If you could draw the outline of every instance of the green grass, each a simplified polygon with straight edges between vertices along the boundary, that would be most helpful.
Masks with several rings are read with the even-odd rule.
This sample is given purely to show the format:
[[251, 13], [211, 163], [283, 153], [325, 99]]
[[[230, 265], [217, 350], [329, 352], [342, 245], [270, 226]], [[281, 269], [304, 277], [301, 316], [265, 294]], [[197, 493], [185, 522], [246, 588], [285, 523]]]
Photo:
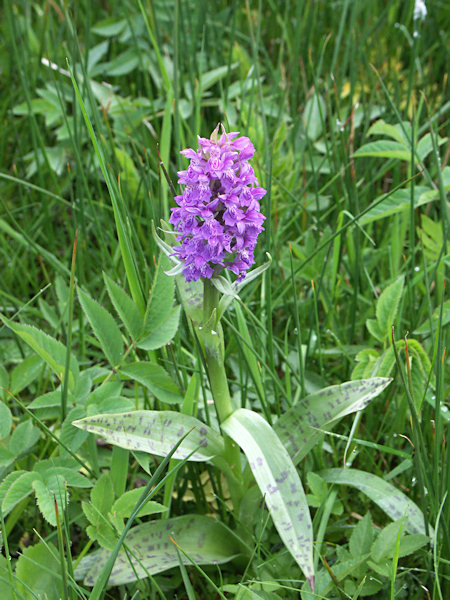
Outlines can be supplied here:
[[[1, 133], [0, 138], [0, 314], [14, 322], [34, 325], [63, 344], [56, 352], [62, 372], [70, 372], [70, 348], [84, 378], [76, 390], [34, 354], [22, 337], [0, 325], [0, 479], [35, 470], [45, 461], [75, 454], [84, 480], [51, 480], [59, 512], [59, 523], [49, 523], [53, 505], [41, 507], [38, 484], [4, 515], [3, 540], [0, 562], [0, 589], [6, 598], [57, 598], [64, 589], [65, 598], [299, 598], [353, 598], [364, 597], [444, 600], [449, 591], [448, 483], [448, 347], [449, 184], [448, 149], [449, 101], [448, 66], [450, 11], [444, 1], [429, 2], [426, 20], [413, 23], [414, 1], [230, 2], [194, 0], [48, 3], [6, 0], [0, 12]], [[189, 318], [182, 313], [177, 333], [170, 343], [147, 351], [132, 345], [127, 327], [118, 332], [126, 355], [122, 362], [148, 361], [166, 370], [183, 401], [173, 405], [149, 388], [130, 380], [123, 387], [74, 288], [83, 290], [115, 316], [103, 273], [127, 291], [140, 319], [144, 316], [160, 253], [150, 225], [168, 217], [173, 200], [158, 157], [158, 151], [173, 182], [186, 163], [178, 150], [196, 145], [196, 135], [208, 136], [218, 122], [251, 138], [257, 150], [254, 165], [260, 182], [268, 191], [261, 208], [268, 219], [256, 253], [257, 265], [272, 257], [271, 268], [241, 291], [241, 300], [224, 315], [225, 361], [234, 406], [253, 409], [272, 424], [307, 395], [327, 386], [376, 375], [393, 377], [393, 383], [361, 412], [343, 418], [330, 434], [322, 435], [297, 467], [309, 500], [314, 529], [317, 596], [305, 590], [303, 574], [281, 542], [268, 513], [250, 489], [239, 510], [230, 508], [226, 478], [208, 463], [185, 463], [159, 487], [153, 499], [171, 506], [167, 514], [137, 517], [137, 522], [197, 513], [215, 516], [238, 540], [241, 556], [219, 566], [201, 565], [180, 545], [180, 566], [142, 580], [94, 591], [72, 575], [80, 557], [119, 538], [108, 516], [114, 498], [150, 481], [161, 460], [102, 444], [69, 424], [108, 401], [118, 410], [168, 409], [196, 415], [215, 428], [216, 418], [200, 349]], [[403, 520], [393, 522], [378, 504], [352, 485], [332, 484], [330, 470], [346, 466], [375, 475], [404, 493], [423, 512], [428, 542], [406, 536]], [[100, 509], [107, 523], [88, 521], [86, 505], [96, 506], [91, 488], [107, 472], [111, 503]], [[163, 277], [159, 294], [172, 298], [174, 286]], [[7, 413], [18, 436], [12, 445]]]

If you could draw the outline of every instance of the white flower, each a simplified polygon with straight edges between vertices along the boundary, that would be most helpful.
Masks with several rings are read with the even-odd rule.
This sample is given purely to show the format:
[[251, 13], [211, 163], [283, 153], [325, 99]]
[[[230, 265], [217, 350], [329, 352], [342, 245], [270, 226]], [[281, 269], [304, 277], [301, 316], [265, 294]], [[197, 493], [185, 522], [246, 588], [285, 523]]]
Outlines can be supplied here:
[[414, 12], [414, 16], [413, 17], [415, 22], [417, 19], [424, 20], [427, 14], [427, 9], [426, 7], [425, 0], [415, 0]]

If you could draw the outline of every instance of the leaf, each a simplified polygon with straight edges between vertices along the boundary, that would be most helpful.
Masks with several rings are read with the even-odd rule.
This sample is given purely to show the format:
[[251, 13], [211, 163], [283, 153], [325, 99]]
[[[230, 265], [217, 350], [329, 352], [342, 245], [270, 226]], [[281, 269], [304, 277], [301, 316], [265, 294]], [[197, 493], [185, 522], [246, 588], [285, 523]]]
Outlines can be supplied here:
[[[121, 519], [130, 517], [130, 516], [134, 509], [142, 494], [142, 488], [136, 488], [127, 492], [126, 492], [119, 498], [115, 501], [111, 509], [111, 513]], [[138, 513], [137, 517], [158, 513], [166, 512], [169, 508], [157, 502], [149, 500]]]
[[5, 516], [22, 500], [32, 493], [32, 484], [35, 479], [39, 477], [39, 473], [20, 471], [15, 473], [10, 473], [7, 478], [3, 481], [0, 490], [0, 497], [3, 516]]
[[[400, 189], [393, 192], [388, 195], [385, 194], [375, 199], [367, 212], [357, 221], [362, 225], [397, 214], [409, 208], [411, 204], [411, 188]], [[424, 186], [415, 186], [413, 193], [413, 198], [414, 208], [417, 208], [438, 198], [436, 191]], [[383, 201], [383, 196], [386, 196]]]
[[[239, 554], [239, 545], [226, 527], [211, 517], [196, 515], [187, 515], [168, 519], [148, 522], [131, 529], [126, 538], [126, 546], [130, 551], [128, 557], [124, 550], [120, 550], [109, 580], [109, 585], [120, 585], [162, 572], [179, 565], [179, 559], [185, 564], [191, 564], [189, 559], [182, 553], [177, 553], [175, 544], [169, 539], [172, 538], [180, 547], [197, 565], [208, 564], [222, 564], [231, 560]], [[84, 578], [84, 584], [92, 587], [111, 553], [101, 549], [83, 558], [75, 573], [77, 579]]]
[[28, 419], [18, 425], [12, 434], [9, 443], [9, 449], [15, 457], [18, 457], [25, 453], [37, 442], [40, 437], [40, 431], [37, 427], [33, 426], [31, 419]]
[[[373, 135], [377, 134], [386, 135], [392, 138], [401, 144], [406, 148], [410, 149], [410, 137], [406, 137], [405, 133], [402, 128], [401, 124], [391, 125], [386, 123], [383, 119], [379, 119], [368, 129], [367, 135]], [[411, 125], [407, 122], [403, 122], [403, 127], [411, 136]]]
[[319, 138], [323, 130], [326, 117], [326, 105], [321, 95], [316, 92], [306, 103], [303, 115], [303, 120], [305, 128], [305, 132], [308, 138], [313, 141]]
[[385, 338], [390, 339], [392, 326], [399, 306], [404, 284], [404, 276], [401, 276], [384, 290], [377, 301], [376, 310], [376, 314], [379, 331], [383, 333]]
[[373, 539], [373, 526], [370, 513], [367, 513], [358, 523], [355, 527], [349, 541], [349, 548], [353, 557], [357, 558], [363, 554], [369, 553]]
[[0, 362], [0, 400], [4, 400], [8, 397], [6, 392], [9, 388], [9, 376], [6, 370], [2, 364]]
[[408, 498], [404, 493], [398, 490], [392, 485], [379, 477], [366, 472], [351, 468], [336, 468], [318, 472], [327, 482], [356, 487], [366, 495], [380, 507], [391, 519], [396, 520], [405, 517], [405, 528], [407, 532], [415, 533], [426, 534], [423, 514], [415, 503]]
[[390, 158], [394, 158], [407, 161], [411, 161], [411, 151], [405, 148], [404, 144], [399, 142], [384, 140], [371, 142], [362, 146], [352, 155], [355, 157], [371, 157]]
[[154, 329], [136, 344], [138, 348], [149, 351], [158, 349], [167, 344], [172, 340], [176, 333], [178, 328], [180, 312], [180, 306], [172, 308], [167, 319], [159, 324], [159, 326]]
[[119, 365], [123, 355], [123, 343], [120, 331], [110, 313], [106, 310], [79, 288], [78, 289], [78, 295], [82, 308], [86, 315], [108, 361], [113, 368]]
[[145, 326], [145, 332], [151, 332], [160, 326], [162, 322], [167, 321], [172, 311], [174, 297], [175, 283], [173, 278], [166, 275], [165, 271], [169, 268], [170, 264], [166, 256], [161, 254], [158, 261], [152, 285], [146, 317]]
[[125, 366], [120, 369], [119, 374], [136, 381], [142, 384], [148, 389], [162, 402], [170, 404], [183, 402], [183, 398], [180, 390], [167, 373], [161, 366], [150, 362], [137, 362]]
[[114, 490], [112, 480], [109, 472], [105, 472], [100, 477], [91, 491], [90, 495], [92, 504], [97, 508], [100, 514], [106, 515], [113, 505], [114, 497]]
[[24, 359], [12, 370], [10, 378], [10, 386], [9, 390], [12, 395], [16, 395], [31, 384], [38, 376], [42, 372], [43, 366], [43, 360], [37, 355], [33, 355]]
[[37, 477], [32, 483], [36, 496], [36, 500], [40, 511], [43, 516], [52, 526], [56, 527], [57, 523], [55, 505], [55, 501], [58, 507], [59, 517], [62, 522], [66, 503], [66, 498], [67, 494], [64, 477], [59, 474], [47, 473], [43, 481]]
[[309, 451], [317, 442], [320, 436], [322, 428], [329, 425], [334, 421], [354, 412], [361, 410], [374, 398], [380, 394], [389, 384], [392, 379], [377, 377], [347, 382], [340, 385], [331, 386], [309, 395], [300, 400], [298, 404], [287, 410], [276, 423], [274, 428], [281, 441], [295, 464], [304, 458]]
[[0, 400], [0, 440], [1, 440], [9, 436], [10, 431], [12, 426], [12, 415], [9, 407]]
[[[86, 409], [82, 406], [76, 406], [70, 410], [61, 428], [60, 441], [65, 444], [68, 448], [74, 452], [77, 452], [87, 438], [88, 437], [88, 433], [73, 426], [72, 421], [82, 418], [86, 415]], [[65, 454], [66, 450], [61, 447], [60, 452], [61, 454]]]
[[174, 454], [173, 458], [181, 459], [185, 458], [194, 451], [189, 461], [204, 461], [212, 459], [214, 456], [222, 454], [224, 448], [221, 436], [196, 418], [171, 411], [141, 411], [109, 415], [99, 415], [85, 418], [74, 422], [75, 426], [100, 436], [109, 442], [128, 449], [142, 451], [159, 456], [166, 456], [181, 437], [192, 430]]
[[379, 562], [383, 559], [392, 559], [396, 552], [397, 539], [400, 533], [399, 557], [406, 556], [415, 552], [422, 547], [430, 542], [428, 537], [422, 534], [404, 535], [404, 521], [401, 519], [391, 523], [381, 530], [371, 548], [371, 552], [372, 558], [375, 562]]
[[103, 277], [106, 285], [109, 296], [114, 307], [120, 318], [125, 326], [133, 341], [137, 340], [143, 328], [143, 319], [138, 308], [134, 302], [122, 288], [113, 281], [110, 277], [103, 273]]
[[272, 427], [258, 413], [245, 409], [238, 409], [222, 423], [222, 428], [243, 450], [247, 457], [250, 467], [267, 505], [276, 528], [283, 542], [302, 570], [313, 588], [314, 580], [312, 524], [306, 499], [298, 473], [287, 452]]
[[[5, 324], [9, 328], [26, 342], [48, 365], [55, 373], [61, 381], [64, 379], [66, 356], [66, 347], [60, 342], [36, 328], [32, 326], [13, 322], [0, 315], [0, 317]], [[75, 358], [71, 353], [69, 368], [69, 388], [73, 389], [79, 374], [79, 367]]]
[[25, 548], [17, 561], [15, 576], [15, 586], [16, 592], [19, 598], [29, 600], [59, 600], [64, 597], [61, 578], [54, 575], [60, 573], [61, 567], [58, 551], [54, 545], [50, 542], [41, 542], [36, 545]]
[[[440, 313], [440, 305], [434, 311], [431, 318], [431, 324], [429, 319], [425, 320], [420, 327], [417, 328], [414, 332], [415, 335], [423, 335], [431, 333], [431, 328], [432, 326], [434, 331], [437, 331], [439, 325]], [[450, 300], [448, 300], [443, 303], [442, 310], [442, 326], [444, 327], [450, 323]]]

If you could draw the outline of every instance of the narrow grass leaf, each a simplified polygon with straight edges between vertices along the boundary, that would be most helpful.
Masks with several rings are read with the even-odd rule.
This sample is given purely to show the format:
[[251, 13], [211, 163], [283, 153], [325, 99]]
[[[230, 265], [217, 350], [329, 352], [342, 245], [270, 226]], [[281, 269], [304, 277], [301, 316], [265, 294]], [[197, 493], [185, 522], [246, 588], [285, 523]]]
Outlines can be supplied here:
[[183, 459], [189, 456], [189, 461], [206, 461], [222, 453], [224, 448], [222, 438], [214, 431], [196, 418], [171, 411], [147, 411], [140, 410], [129, 413], [98, 415], [86, 418], [73, 422], [75, 426], [100, 436], [109, 442], [131, 450], [143, 451], [152, 454], [165, 457], [182, 436], [192, 430], [172, 456], [177, 459]]
[[274, 426], [276, 432], [294, 463], [297, 464], [319, 440], [322, 428], [329, 425], [334, 421], [354, 412], [361, 410], [374, 398], [380, 394], [389, 384], [392, 379], [379, 377], [369, 379], [352, 381], [337, 385], [328, 387], [305, 397], [296, 405], [284, 413]]
[[78, 296], [83, 310], [86, 315], [106, 357], [113, 368], [119, 365], [124, 352], [122, 337], [119, 329], [110, 313], [100, 305], [87, 294], [78, 287]]
[[248, 459], [250, 467], [267, 505], [276, 528], [286, 547], [295, 559], [313, 588], [314, 582], [312, 523], [303, 487], [296, 469], [282, 443], [273, 429], [258, 413], [245, 409], [237, 409], [222, 425], [223, 430], [242, 448]]
[[355, 487], [365, 494], [381, 508], [391, 519], [396, 520], [403, 518], [406, 514], [406, 520], [405, 529], [411, 533], [426, 535], [424, 518], [423, 514], [416, 504], [411, 500], [402, 492], [389, 483], [377, 476], [366, 472], [351, 468], [338, 468], [336, 469], [327, 469], [318, 473], [329, 483], [335, 483]]

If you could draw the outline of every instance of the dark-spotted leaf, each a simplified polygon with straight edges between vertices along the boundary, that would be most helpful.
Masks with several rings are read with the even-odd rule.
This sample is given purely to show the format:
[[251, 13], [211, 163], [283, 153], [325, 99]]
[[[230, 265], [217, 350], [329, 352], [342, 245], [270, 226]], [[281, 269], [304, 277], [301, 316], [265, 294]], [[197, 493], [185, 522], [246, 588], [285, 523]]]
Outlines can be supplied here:
[[75, 426], [100, 436], [110, 443], [132, 450], [142, 451], [159, 456], [165, 457], [183, 435], [190, 432], [174, 454], [173, 458], [183, 459], [193, 452], [189, 459], [191, 461], [207, 461], [223, 452], [223, 440], [220, 435], [197, 419], [193, 417], [171, 411], [151, 411], [139, 410], [129, 413], [111, 414], [91, 416], [74, 422]]
[[[239, 554], [239, 547], [236, 540], [222, 523], [210, 517], [195, 515], [188, 515], [168, 519], [149, 522], [132, 528], [126, 538], [126, 546], [130, 550], [128, 557], [122, 549], [115, 562], [109, 581], [109, 585], [119, 585], [162, 572], [179, 565], [180, 557], [184, 564], [191, 564], [185, 553], [198, 565], [211, 564], [222, 564], [229, 561]], [[100, 550], [83, 558], [75, 573], [76, 579], [84, 578], [84, 583], [90, 587], [94, 584], [110, 554], [107, 550]], [[176, 542], [183, 551], [178, 553], [176, 547], [171, 538]]]
[[[5, 324], [9, 328], [26, 342], [48, 365], [61, 381], [64, 379], [65, 367], [67, 349], [63, 344], [33, 326], [19, 323], [15, 323], [5, 318], [0, 315], [0, 317]], [[79, 372], [79, 367], [76, 359], [71, 353], [69, 367], [69, 388], [73, 389], [77, 380]]]
[[392, 380], [388, 378], [377, 377], [369, 379], [352, 381], [329, 387], [313, 393], [300, 400], [298, 404], [287, 410], [277, 422], [274, 428], [295, 464], [301, 460], [317, 442], [320, 436], [322, 428], [329, 425], [334, 421], [344, 416], [363, 409], [370, 401], [381, 393]]
[[412, 533], [426, 534], [424, 518], [423, 514], [416, 504], [400, 491], [391, 484], [377, 476], [366, 472], [351, 468], [338, 468], [324, 470], [319, 473], [327, 482], [352, 486], [358, 489], [366, 495], [373, 501], [394, 521], [405, 517], [405, 530]]
[[183, 400], [180, 389], [161, 366], [150, 362], [137, 362], [125, 366], [120, 369], [119, 373], [142, 384], [148, 389], [162, 402], [171, 404], [174, 403], [181, 403]]
[[121, 334], [119, 329], [110, 313], [84, 292], [78, 288], [78, 295], [80, 303], [93, 330], [109, 363], [114, 367], [120, 363], [123, 353], [123, 343]]
[[314, 580], [312, 523], [303, 487], [296, 469], [285, 448], [273, 429], [258, 413], [245, 409], [238, 409], [222, 423], [222, 429], [244, 450], [253, 474], [268, 507], [275, 526], [286, 547], [292, 555], [313, 587]]

